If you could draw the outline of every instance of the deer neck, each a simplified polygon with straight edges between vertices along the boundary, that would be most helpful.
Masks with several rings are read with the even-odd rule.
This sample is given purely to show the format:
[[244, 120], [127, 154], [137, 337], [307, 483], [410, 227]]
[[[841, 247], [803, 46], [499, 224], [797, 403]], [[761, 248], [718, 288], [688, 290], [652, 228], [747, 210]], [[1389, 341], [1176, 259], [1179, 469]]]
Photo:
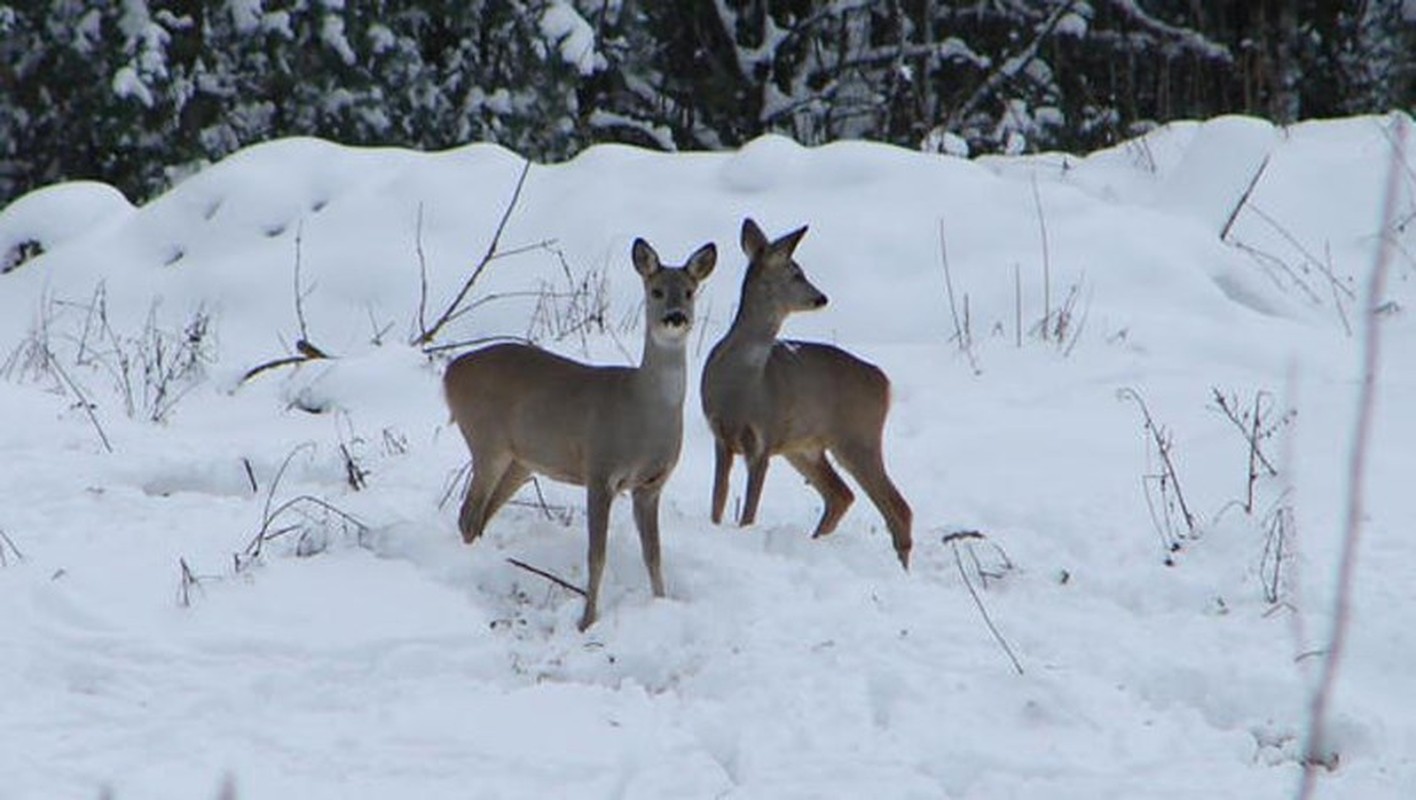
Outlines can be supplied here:
[[754, 302], [746, 292], [733, 322], [724, 339], [725, 349], [735, 360], [758, 367], [764, 366], [784, 322], [784, 316], [764, 302]]
[[643, 396], [652, 402], [659, 402], [678, 408], [683, 404], [686, 388], [686, 367], [685, 342], [660, 342], [650, 333], [646, 332], [641, 362], [634, 375], [634, 382]]

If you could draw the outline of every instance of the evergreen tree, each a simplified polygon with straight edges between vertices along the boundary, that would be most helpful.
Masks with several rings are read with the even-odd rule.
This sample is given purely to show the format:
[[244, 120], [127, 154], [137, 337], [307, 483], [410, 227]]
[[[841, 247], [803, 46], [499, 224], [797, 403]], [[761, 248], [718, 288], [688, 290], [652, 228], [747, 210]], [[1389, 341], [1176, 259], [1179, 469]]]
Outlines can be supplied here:
[[489, 140], [539, 160], [564, 158], [597, 141], [618, 141], [663, 149], [735, 147], [765, 132], [784, 133], [810, 145], [841, 138], [867, 138], [914, 146], [963, 141], [972, 152], [1094, 148], [1168, 120], [1240, 112], [1282, 121], [1411, 107], [1416, 23], [1396, 0], [687, 0], [215, 0], [0, 0], [0, 204], [35, 186], [72, 178], [104, 179], [141, 201], [186, 172], [247, 145], [279, 136], [312, 135], [350, 144], [436, 149]]

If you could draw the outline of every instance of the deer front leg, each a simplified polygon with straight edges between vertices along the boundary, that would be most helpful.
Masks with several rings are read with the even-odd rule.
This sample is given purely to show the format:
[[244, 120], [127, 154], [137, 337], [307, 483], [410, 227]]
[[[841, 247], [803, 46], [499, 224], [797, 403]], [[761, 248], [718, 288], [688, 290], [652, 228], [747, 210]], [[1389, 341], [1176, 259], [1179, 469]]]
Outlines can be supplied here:
[[597, 600], [605, 562], [609, 514], [614, 494], [604, 482], [591, 480], [587, 488], [587, 520], [588, 538], [586, 599], [583, 614], [578, 626], [582, 633], [596, 621]]
[[662, 484], [637, 487], [633, 493], [634, 517], [640, 536], [643, 559], [649, 574], [652, 589], [654, 597], [665, 597], [665, 590], [661, 570], [661, 556], [658, 517], [659, 503]]
[[764, 451], [747, 457], [748, 475], [745, 500], [739, 522], [741, 526], [748, 526], [754, 523], [761, 495], [770, 458], [770, 454]]
[[712, 493], [712, 502], [711, 519], [715, 525], [721, 523], [727, 500], [730, 473], [732, 464], [733, 454], [731, 450], [723, 439], [715, 435], [715, 460], [714, 479]]

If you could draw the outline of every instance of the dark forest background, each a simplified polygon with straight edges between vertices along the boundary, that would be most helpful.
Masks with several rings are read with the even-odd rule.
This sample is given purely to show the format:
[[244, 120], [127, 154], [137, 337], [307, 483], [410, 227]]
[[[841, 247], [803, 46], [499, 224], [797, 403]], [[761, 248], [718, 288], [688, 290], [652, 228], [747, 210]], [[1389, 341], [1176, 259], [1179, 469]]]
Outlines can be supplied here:
[[497, 142], [537, 160], [561, 160], [597, 142], [624, 142], [662, 149], [712, 149], [736, 146], [764, 132], [781, 132], [809, 145], [840, 138], [867, 138], [912, 147], [981, 153], [1095, 149], [1170, 120], [1237, 112], [1280, 122], [1414, 107], [1410, 79], [1416, 62], [1416, 0], [834, 0], [470, 0], [36, 0], [0, 4], [0, 206], [33, 188], [65, 179], [93, 178], [111, 183], [141, 202], [192, 171], [246, 145], [280, 136], [312, 135], [348, 144], [440, 149], [475, 141]]

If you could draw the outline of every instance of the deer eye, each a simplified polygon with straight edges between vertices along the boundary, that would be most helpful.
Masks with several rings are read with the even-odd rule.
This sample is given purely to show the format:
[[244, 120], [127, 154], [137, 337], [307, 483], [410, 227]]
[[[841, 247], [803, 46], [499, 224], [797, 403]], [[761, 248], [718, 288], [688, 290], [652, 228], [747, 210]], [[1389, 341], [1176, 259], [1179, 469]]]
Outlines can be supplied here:
[[663, 299], [665, 295], [662, 289], [655, 288], [651, 292], [651, 296], [655, 299]]
[[685, 291], [685, 295], [686, 299], [692, 299], [694, 295], [694, 291], [691, 287]]

